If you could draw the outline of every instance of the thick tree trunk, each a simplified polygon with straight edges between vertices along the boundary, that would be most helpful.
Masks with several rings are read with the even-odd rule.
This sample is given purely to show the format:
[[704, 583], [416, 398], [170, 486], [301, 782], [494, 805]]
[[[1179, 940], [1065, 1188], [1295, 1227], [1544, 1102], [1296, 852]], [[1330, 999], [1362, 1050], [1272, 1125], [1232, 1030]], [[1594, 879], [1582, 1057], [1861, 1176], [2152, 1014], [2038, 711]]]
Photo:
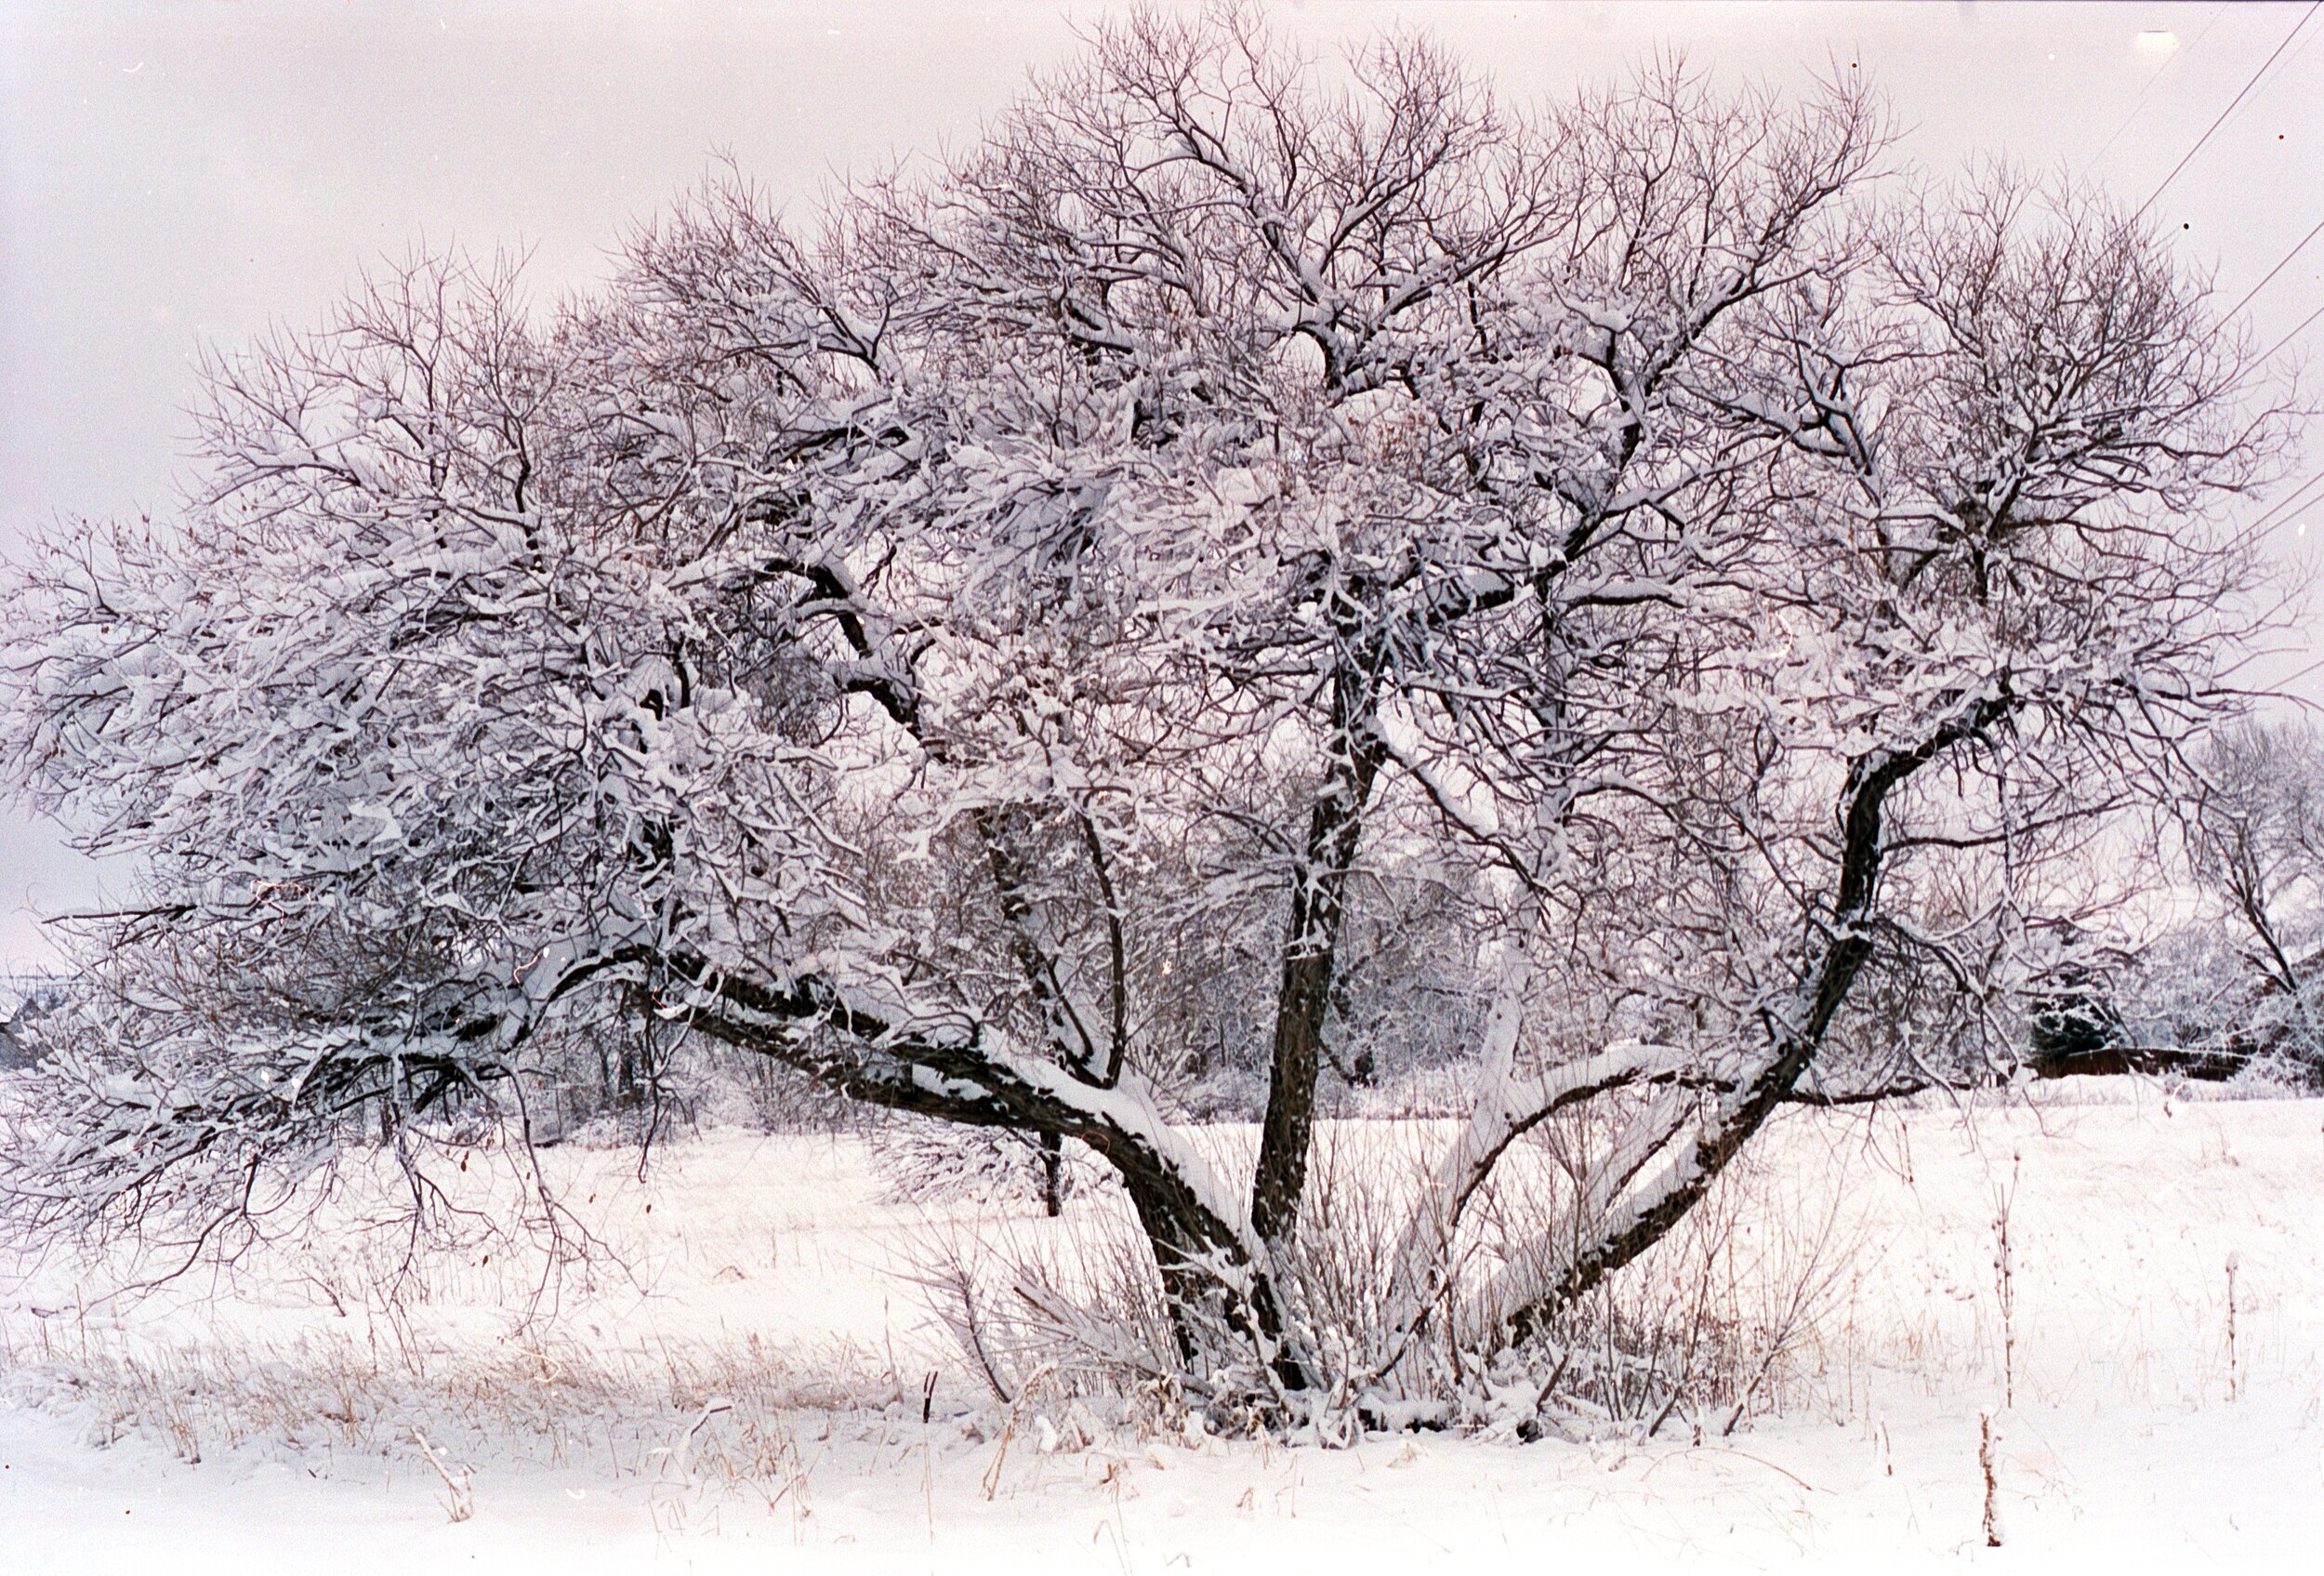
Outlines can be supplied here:
[[1269, 1265], [1248, 1262], [1233, 1246], [1212, 1239], [1202, 1222], [1188, 1219], [1163, 1193], [1129, 1171], [1122, 1171], [1125, 1186], [1147, 1237], [1162, 1285], [1165, 1305], [1181, 1361], [1190, 1375], [1206, 1378], [1211, 1357], [1198, 1332], [1221, 1326], [1272, 1372], [1275, 1383], [1287, 1392], [1311, 1389], [1314, 1379], [1287, 1340], [1283, 1309]]
[[1341, 704], [1340, 755], [1314, 806], [1287, 926], [1273, 1047], [1270, 1086], [1253, 1187], [1251, 1213], [1254, 1227], [1266, 1244], [1287, 1248], [1294, 1238], [1306, 1182], [1324, 1031], [1344, 910], [1345, 886], [1362, 835], [1365, 814], [1385, 753], [1372, 728], [1369, 682], [1360, 678], [1339, 684], [1342, 697], [1361, 686], [1367, 704], [1360, 709]]

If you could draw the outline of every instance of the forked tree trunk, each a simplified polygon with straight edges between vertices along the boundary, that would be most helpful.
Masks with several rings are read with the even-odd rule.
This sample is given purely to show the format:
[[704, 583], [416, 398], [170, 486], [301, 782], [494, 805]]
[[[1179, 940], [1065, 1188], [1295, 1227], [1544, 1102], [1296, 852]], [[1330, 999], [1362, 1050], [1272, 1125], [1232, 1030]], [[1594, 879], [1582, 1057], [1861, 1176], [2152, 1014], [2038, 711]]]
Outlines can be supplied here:
[[1190, 1375], [1206, 1378], [1218, 1353], [1205, 1349], [1204, 1331], [1219, 1330], [1246, 1347], [1253, 1358], [1268, 1369], [1281, 1390], [1294, 1393], [1313, 1388], [1314, 1377], [1287, 1337], [1284, 1310], [1271, 1265], [1247, 1261], [1232, 1246], [1209, 1238], [1201, 1223], [1185, 1218], [1162, 1193], [1129, 1170], [1121, 1171], [1124, 1184], [1148, 1240], [1161, 1282], [1164, 1305], [1180, 1361]]

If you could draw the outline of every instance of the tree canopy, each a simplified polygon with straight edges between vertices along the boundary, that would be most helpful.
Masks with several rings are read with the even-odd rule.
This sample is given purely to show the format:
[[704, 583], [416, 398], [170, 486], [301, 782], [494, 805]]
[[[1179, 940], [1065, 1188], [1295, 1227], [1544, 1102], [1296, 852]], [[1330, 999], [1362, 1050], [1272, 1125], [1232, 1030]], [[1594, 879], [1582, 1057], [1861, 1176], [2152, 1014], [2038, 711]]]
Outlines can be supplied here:
[[[10, 592], [0, 758], [93, 848], [142, 858], [147, 895], [91, 933], [99, 984], [43, 1073], [49, 1113], [20, 1135], [15, 1197], [53, 1216], [216, 1201], [391, 1114], [405, 1131], [505, 1100], [535, 1039], [579, 1013], [687, 1026], [881, 1106], [1080, 1140], [1119, 1172], [1153, 1246], [1189, 1384], [1280, 1398], [1388, 1373], [1444, 1297], [1462, 1212], [1520, 1133], [1591, 1101], [1622, 1112], [1578, 1232], [1568, 1222], [1460, 1294], [1518, 1339], [1659, 1240], [1781, 1104], [1948, 1076], [1903, 1040], [1837, 1067], [1834, 1029], [1887, 977], [2003, 983], [2044, 932], [2010, 854], [2160, 792], [2206, 727], [2243, 708], [2235, 665], [2264, 604], [2234, 505], [2278, 473], [2287, 428], [2195, 275], [2101, 195], [1983, 168], [1949, 183], [1881, 171], [1890, 149], [1876, 99], [1850, 80], [1799, 98], [1717, 87], [1674, 65], [1525, 110], [1424, 42], [1391, 38], [1337, 66], [1299, 58], [1239, 12], [1111, 22], [956, 158], [852, 182], [800, 223], [728, 170], [627, 239], [610, 285], [550, 311], [527, 306], [510, 269], [433, 256], [372, 276], [324, 325], [218, 360], [202, 424], [207, 486], [167, 522], [60, 527]], [[1416, 1207], [1355, 1370], [1301, 1299], [1302, 1204], [1353, 883], [1419, 847], [1457, 880], [1413, 924], [1475, 964], [1476, 1107]], [[1154, 1079], [1184, 1052], [1186, 941], [1209, 926], [1253, 937], [1271, 1033], [1261, 1143], [1248, 1185], [1213, 1170]]]

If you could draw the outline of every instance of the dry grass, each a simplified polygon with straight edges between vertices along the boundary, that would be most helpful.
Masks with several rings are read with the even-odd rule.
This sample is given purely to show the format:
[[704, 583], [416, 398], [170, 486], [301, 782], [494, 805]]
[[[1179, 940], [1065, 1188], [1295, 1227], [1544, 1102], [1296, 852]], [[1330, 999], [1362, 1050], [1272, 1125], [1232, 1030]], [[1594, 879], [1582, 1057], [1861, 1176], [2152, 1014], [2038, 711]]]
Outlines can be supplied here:
[[[1392, 1345], [1386, 1293], [1407, 1214], [1446, 1135], [1446, 1123], [1330, 1123], [1319, 1133], [1291, 1291], [1300, 1330], [1322, 1367], [1329, 1397], [1300, 1420], [1321, 1442], [1340, 1442], [1386, 1421], [1534, 1437], [1538, 1433], [1654, 1435], [1674, 1422], [1696, 1432], [1731, 1433], [1748, 1416], [1818, 1399], [1829, 1367], [1827, 1321], [1842, 1305], [1855, 1241], [1834, 1193], [1808, 1193], [1747, 1166], [1736, 1168], [1664, 1245], [1574, 1309], [1545, 1339], [1515, 1348], [1477, 1296], [1499, 1268], [1543, 1239], [1545, 1221], [1580, 1236], [1592, 1136], [1575, 1128], [1550, 1134], [1512, 1159], [1479, 1203], [1458, 1246], [1455, 1280], [1466, 1304], [1433, 1319], [1420, 1339]], [[1101, 1399], [1166, 1433], [1179, 1431], [1191, 1404], [1213, 1429], [1283, 1425], [1278, 1413], [1240, 1404], [1267, 1386], [1262, 1373], [1211, 1370], [1208, 1384], [1183, 1376], [1153, 1263], [1130, 1212], [1116, 1200], [1038, 1226], [1008, 1216], [941, 1222], [917, 1254], [929, 1304], [997, 1401], [1014, 1406], [1035, 1372], [1062, 1398]], [[1240, 1343], [1215, 1331], [1209, 1347], [1235, 1356]], [[1229, 1135], [1221, 1160], [1241, 1159]]]
[[52, 1337], [46, 1331], [0, 1350], [0, 1369], [15, 1399], [71, 1408], [87, 1418], [90, 1443], [112, 1444], [135, 1428], [152, 1434], [190, 1463], [211, 1451], [256, 1447], [298, 1453], [387, 1455], [408, 1450], [418, 1429], [448, 1461], [513, 1451], [543, 1463], [655, 1478], [667, 1476], [673, 1439], [697, 1429], [705, 1406], [716, 1403], [720, 1427], [694, 1439], [689, 1471], [711, 1471], [733, 1481], [787, 1481], [796, 1470], [798, 1427], [803, 1416], [854, 1413], [902, 1404], [905, 1386], [890, 1374], [829, 1372], [775, 1357], [755, 1337], [742, 1344], [605, 1347], [566, 1340], [386, 1349], [349, 1338], [306, 1335], [280, 1344], [237, 1338], [141, 1347], [118, 1339]]

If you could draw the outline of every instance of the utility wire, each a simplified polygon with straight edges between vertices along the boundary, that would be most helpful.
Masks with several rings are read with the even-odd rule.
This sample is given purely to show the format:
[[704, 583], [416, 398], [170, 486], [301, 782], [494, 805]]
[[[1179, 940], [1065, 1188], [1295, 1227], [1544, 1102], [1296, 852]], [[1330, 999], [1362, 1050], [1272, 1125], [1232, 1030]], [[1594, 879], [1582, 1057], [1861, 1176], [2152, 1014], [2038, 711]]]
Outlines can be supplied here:
[[2324, 495], [2320, 495], [2274, 523], [2268, 529], [2278, 530], [2306, 514], [2320, 503], [2324, 503]]
[[2183, 59], [2193, 54], [2221, 17], [2229, 8], [2225, 0], [2214, 8], [2204, 28], [2185, 49], [2173, 51], [2148, 78], [2139, 98], [2128, 114], [2090, 159], [2088, 167], [2093, 169], [2103, 161], [2106, 153], [2142, 113], [2154, 89], [2163, 76]]
[[2324, 220], [2320, 220], [2229, 311], [2223, 319], [2231, 319], [2238, 313], [2319, 234], [2324, 234]]
[[2324, 317], [2324, 307], [2319, 307], [2278, 340], [2267, 351], [2245, 364], [2249, 366], [2270, 360], [2294, 338], [2320, 317]]
[[2261, 78], [2283, 53], [2319, 8], [2324, 8], [2324, 0], [2313, 0], [2283, 39], [2188, 151], [2178, 162], [2132, 218], [2133, 223], [2140, 219], [2201, 150], [2253, 89]]
[[2311, 32], [2303, 37], [2298, 46], [2277, 61], [2272, 67], [2265, 68], [2252, 94], [2240, 108], [2231, 112], [2222, 130], [2232, 130], [2244, 114], [2249, 113], [2277, 82], [2291, 71], [2315, 46], [2317, 34]]
[[[2324, 471], [2318, 471], [2272, 507], [2249, 528], [2254, 535], [2263, 532], [2324, 500], [2324, 494], [2311, 498], [2293, 509], [2293, 505], [2324, 480]], [[2291, 515], [2285, 514], [2287, 510], [2292, 510]]]

